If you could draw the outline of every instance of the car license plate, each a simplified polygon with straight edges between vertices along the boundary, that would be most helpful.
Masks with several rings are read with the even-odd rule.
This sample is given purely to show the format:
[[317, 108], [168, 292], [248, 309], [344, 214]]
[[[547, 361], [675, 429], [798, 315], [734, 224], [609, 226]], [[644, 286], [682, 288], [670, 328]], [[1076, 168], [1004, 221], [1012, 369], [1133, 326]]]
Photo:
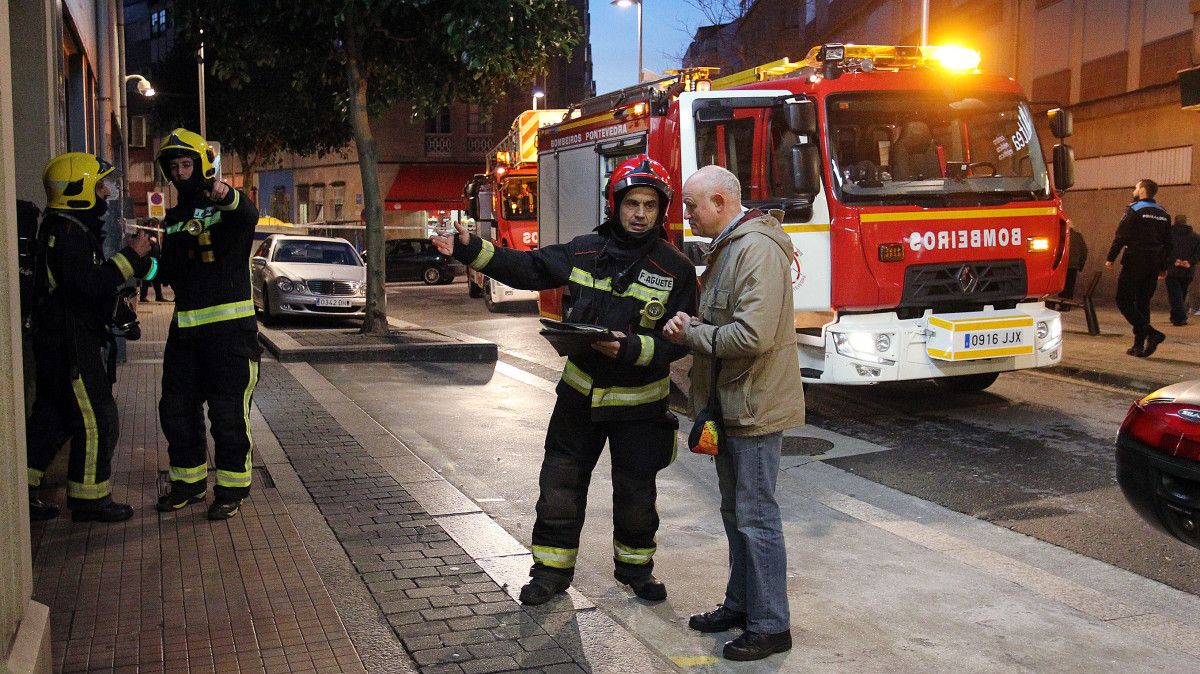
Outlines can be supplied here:
[[981, 316], [976, 313], [933, 315], [929, 322], [930, 334], [927, 343], [927, 352], [930, 357], [941, 360], [959, 361], [1033, 354], [1035, 334], [1033, 318], [1026, 314], [1008, 314], [992, 316]]
[[349, 299], [337, 298], [317, 297], [316, 302], [316, 306], [321, 307], [351, 307], [351, 302]]

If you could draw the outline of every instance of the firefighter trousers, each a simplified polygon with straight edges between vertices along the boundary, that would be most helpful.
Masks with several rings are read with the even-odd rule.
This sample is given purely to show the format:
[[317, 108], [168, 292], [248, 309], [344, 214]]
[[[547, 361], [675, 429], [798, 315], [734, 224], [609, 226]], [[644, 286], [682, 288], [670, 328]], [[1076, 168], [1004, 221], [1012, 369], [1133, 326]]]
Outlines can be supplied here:
[[217, 476], [214, 494], [219, 499], [242, 499], [248, 495], [251, 482], [252, 443], [249, 416], [252, 395], [258, 379], [260, 353], [256, 331], [233, 326], [206, 334], [201, 338], [181, 334], [178, 326], [172, 325], [165, 349], [163, 364], [162, 397], [159, 404], [160, 422], [168, 444], [172, 493], [197, 494], [206, 490], [208, 469], [206, 436], [203, 407], [206, 403], [215, 449]]
[[68, 470], [68, 495], [71, 506], [111, 497], [110, 479], [112, 455], [119, 436], [118, 408], [112, 394], [112, 386], [102, 353], [102, 337], [89, 331], [73, 335], [68, 331], [46, 331], [34, 336], [33, 346], [36, 365], [36, 390], [32, 413], [26, 421], [28, 484], [33, 487], [40, 486], [44, 472], [68, 437], [71, 442]]
[[674, 460], [677, 420], [669, 412], [656, 419], [591, 421], [589, 407], [564, 401], [560, 395], [549, 423], [539, 481], [540, 492], [532, 538], [533, 566], [531, 575], [548, 574], [573, 575], [592, 472], [607, 440], [611, 455], [613, 494], [614, 558], [617, 576], [626, 579], [636, 579], [651, 573], [659, 518], [656, 509], [656, 474]]

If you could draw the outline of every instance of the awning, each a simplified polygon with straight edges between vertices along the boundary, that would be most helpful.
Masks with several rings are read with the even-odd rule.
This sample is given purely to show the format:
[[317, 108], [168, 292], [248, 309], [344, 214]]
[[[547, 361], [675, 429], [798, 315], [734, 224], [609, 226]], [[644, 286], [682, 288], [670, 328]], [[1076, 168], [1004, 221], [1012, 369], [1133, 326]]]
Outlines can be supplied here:
[[484, 165], [464, 164], [407, 164], [400, 165], [385, 200], [385, 210], [399, 211], [460, 210], [464, 205], [464, 186], [474, 175], [483, 171]]

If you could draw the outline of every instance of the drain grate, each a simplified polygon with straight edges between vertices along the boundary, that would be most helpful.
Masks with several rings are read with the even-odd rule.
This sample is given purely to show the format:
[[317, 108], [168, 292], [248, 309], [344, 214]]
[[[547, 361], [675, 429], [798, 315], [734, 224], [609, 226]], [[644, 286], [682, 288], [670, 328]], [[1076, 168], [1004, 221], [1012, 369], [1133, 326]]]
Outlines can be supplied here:
[[825, 439], [810, 437], [794, 437], [784, 436], [782, 444], [782, 455], [787, 456], [815, 456], [825, 454], [834, 447], [834, 443]]

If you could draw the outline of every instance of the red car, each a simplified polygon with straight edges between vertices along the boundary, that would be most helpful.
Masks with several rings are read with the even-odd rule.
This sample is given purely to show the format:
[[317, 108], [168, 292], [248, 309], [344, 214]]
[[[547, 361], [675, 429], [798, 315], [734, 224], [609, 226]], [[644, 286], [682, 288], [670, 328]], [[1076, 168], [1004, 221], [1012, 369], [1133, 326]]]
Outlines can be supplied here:
[[1137, 401], [1131, 408], [1120, 429], [1117, 439], [1117, 478], [1126, 498], [1142, 517], [1157, 528], [1191, 545], [1200, 548], [1200, 380], [1192, 380], [1165, 387]]

